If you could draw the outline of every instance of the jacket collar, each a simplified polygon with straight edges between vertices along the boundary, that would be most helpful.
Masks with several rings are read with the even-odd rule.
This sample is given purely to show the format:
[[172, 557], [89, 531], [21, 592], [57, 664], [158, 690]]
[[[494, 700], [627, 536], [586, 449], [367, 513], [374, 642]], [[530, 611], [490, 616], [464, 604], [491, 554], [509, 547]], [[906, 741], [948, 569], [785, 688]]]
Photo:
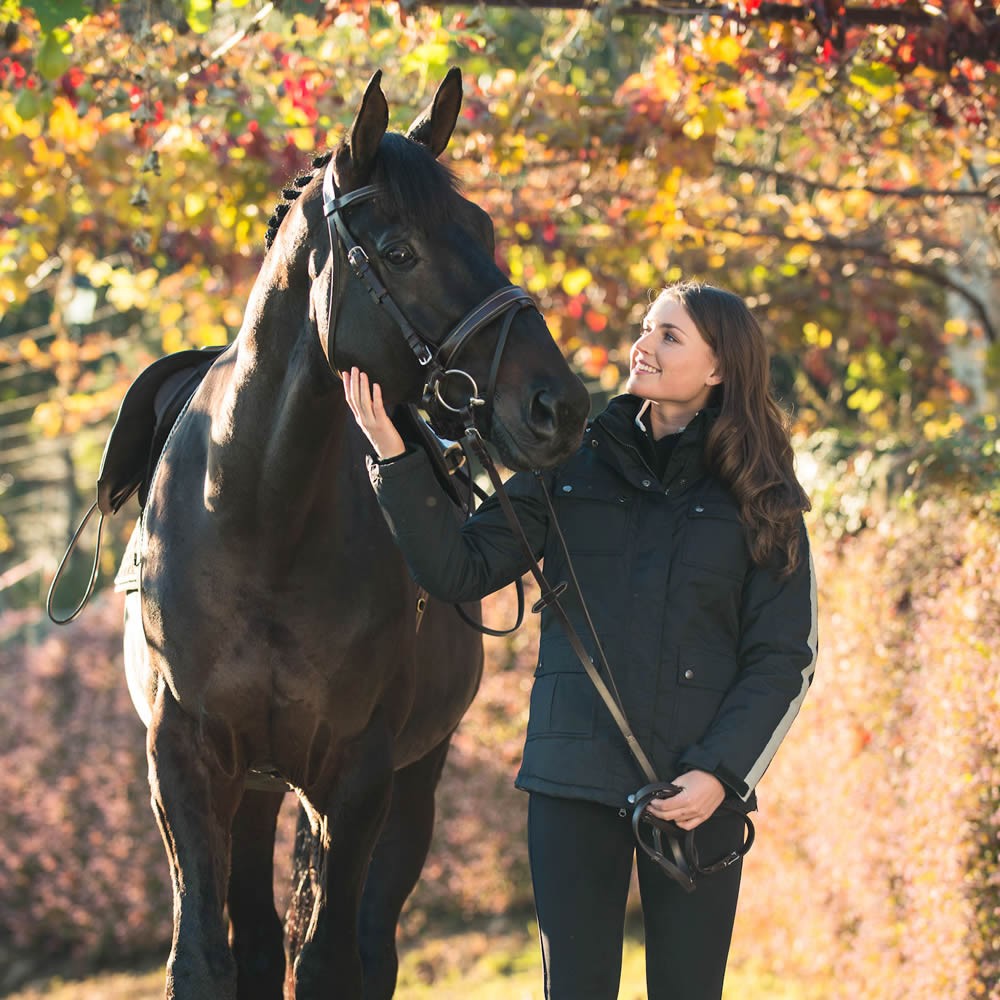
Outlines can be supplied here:
[[705, 475], [704, 446], [708, 430], [719, 413], [716, 408], [707, 408], [699, 412], [684, 429], [670, 459], [661, 484], [656, 482], [655, 475], [646, 463], [639, 445], [639, 435], [647, 432], [638, 429], [635, 422], [643, 401], [638, 397], [627, 393], [612, 399], [604, 411], [597, 416], [588, 430], [588, 436], [602, 444], [599, 453], [604, 460], [615, 466], [626, 479], [637, 487], [661, 489], [665, 487], [668, 493], [679, 492]]

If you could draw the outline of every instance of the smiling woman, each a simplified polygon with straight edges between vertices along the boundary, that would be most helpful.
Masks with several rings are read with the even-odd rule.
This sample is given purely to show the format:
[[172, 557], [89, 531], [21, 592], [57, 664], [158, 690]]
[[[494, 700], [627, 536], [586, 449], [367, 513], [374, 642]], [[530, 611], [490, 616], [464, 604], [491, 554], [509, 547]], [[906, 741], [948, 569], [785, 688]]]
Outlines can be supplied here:
[[[559, 602], [577, 634], [586, 634], [589, 615], [595, 628], [587, 653], [598, 663], [602, 647], [623, 712], [659, 778], [671, 781], [678, 794], [650, 802], [647, 812], [676, 831], [693, 831], [705, 869], [728, 859], [689, 896], [641, 851], [637, 862], [646, 934], [647, 996], [653, 1000], [711, 1000], [721, 995], [739, 887], [745, 813], [755, 807], [755, 787], [797, 714], [812, 678], [816, 650], [815, 591], [802, 512], [810, 506], [794, 475], [788, 433], [769, 386], [767, 350], [762, 331], [739, 297], [711, 286], [684, 284], [667, 288], [651, 306], [632, 352], [628, 389], [588, 426], [582, 448], [543, 477], [518, 473], [505, 485], [534, 557], [544, 559], [547, 579], [575, 581]], [[626, 805], [647, 778], [587, 674], [549, 604], [542, 611], [540, 646], [518, 787], [530, 793], [528, 837], [547, 996], [553, 1000], [618, 997], [625, 904], [636, 847]], [[494, 497], [460, 528], [451, 518], [425, 455], [408, 448], [387, 415], [379, 385], [356, 368], [343, 378], [348, 403], [379, 457], [371, 476], [380, 504], [417, 581], [433, 595], [451, 601], [478, 599], [519, 577], [530, 563]], [[565, 553], [553, 517], [570, 545]]]
[[630, 371], [626, 390], [653, 405], [649, 408], [652, 437], [657, 440], [668, 434], [679, 433], [706, 404], [712, 388], [721, 382], [718, 359], [679, 300], [664, 292], [653, 304], [643, 322], [642, 334], [632, 347], [630, 354]]

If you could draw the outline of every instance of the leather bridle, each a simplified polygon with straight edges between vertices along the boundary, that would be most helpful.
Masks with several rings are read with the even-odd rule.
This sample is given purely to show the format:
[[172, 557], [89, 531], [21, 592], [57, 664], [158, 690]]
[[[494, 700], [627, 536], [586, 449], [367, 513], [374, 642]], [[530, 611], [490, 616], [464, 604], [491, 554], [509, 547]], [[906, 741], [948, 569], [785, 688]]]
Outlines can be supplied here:
[[[421, 403], [429, 408], [436, 404], [461, 417], [466, 428], [473, 425], [472, 408], [486, 406], [487, 419], [491, 418], [499, 365], [514, 317], [524, 308], [537, 309], [534, 300], [524, 289], [509, 284], [495, 291], [473, 309], [437, 344], [421, 334], [408, 319], [380, 278], [370, 258], [348, 227], [344, 214], [349, 207], [376, 198], [380, 190], [374, 185], [367, 185], [341, 195], [336, 189], [332, 160], [327, 164], [323, 181], [324, 207], [332, 253], [340, 242], [353, 273], [363, 284], [375, 303], [386, 311], [399, 329], [407, 345], [426, 372]], [[485, 395], [481, 395], [475, 379], [468, 371], [454, 366], [457, 355], [474, 336], [499, 317], [505, 318], [498, 336], [488, 376]], [[336, 329], [334, 284], [331, 278], [328, 302], [329, 358], [331, 366], [336, 369], [334, 358]], [[460, 385], [465, 391], [459, 394], [464, 400], [455, 406], [441, 389], [449, 380]]]

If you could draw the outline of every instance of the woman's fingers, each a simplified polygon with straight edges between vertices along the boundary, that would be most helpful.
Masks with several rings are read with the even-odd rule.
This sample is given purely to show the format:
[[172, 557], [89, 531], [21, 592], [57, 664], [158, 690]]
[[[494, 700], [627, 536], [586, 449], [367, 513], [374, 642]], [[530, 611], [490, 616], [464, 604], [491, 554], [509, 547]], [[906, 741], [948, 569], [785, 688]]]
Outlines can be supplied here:
[[672, 820], [683, 829], [693, 829], [709, 818], [721, 803], [725, 795], [725, 788], [719, 780], [707, 772], [695, 770], [686, 773], [675, 779], [673, 783], [682, 789], [678, 794], [669, 798], [652, 800], [648, 808], [652, 814], [666, 820]]
[[349, 373], [345, 372], [342, 376], [347, 403], [356, 421], [368, 438], [380, 458], [394, 457], [405, 452], [405, 444], [385, 410], [381, 389], [378, 383], [370, 383], [367, 374], [353, 367]]

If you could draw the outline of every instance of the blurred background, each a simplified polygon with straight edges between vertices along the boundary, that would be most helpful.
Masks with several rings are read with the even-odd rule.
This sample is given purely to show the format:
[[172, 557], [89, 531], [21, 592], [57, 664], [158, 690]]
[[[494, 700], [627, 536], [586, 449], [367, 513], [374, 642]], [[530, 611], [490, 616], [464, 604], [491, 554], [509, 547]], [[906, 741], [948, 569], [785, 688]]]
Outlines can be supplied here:
[[[757, 844], [748, 859], [734, 947], [732, 996], [955, 1000], [1000, 997], [1000, 432], [997, 421], [1000, 374], [1000, 7], [992, 0], [699, 4], [605, 3], [551, 10], [548, 0], [458, 7], [342, 0], [79, 0], [0, 3], [0, 995], [54, 971], [67, 978], [153, 962], [148, 996], [157, 996], [170, 937], [169, 872], [147, 799], [143, 735], [121, 674], [121, 602], [109, 586], [137, 512], [132, 502], [106, 525], [97, 597], [74, 624], [57, 630], [41, 609], [59, 557], [93, 495], [102, 449], [127, 386], [157, 356], [232, 340], [263, 253], [267, 220], [289, 181], [344, 133], [372, 71], [381, 68], [395, 128], [404, 130], [453, 64], [464, 72], [464, 109], [445, 159], [496, 224], [498, 261], [535, 296], [557, 340], [600, 404], [624, 382], [628, 346], [651, 294], [678, 277], [705, 279], [745, 296], [772, 342], [774, 379], [794, 427], [800, 477], [814, 501], [809, 520], [821, 590], [820, 657], [813, 693], [761, 786]], [[433, 853], [402, 923], [404, 996], [450, 996], [539, 996], [521, 795], [513, 790], [536, 648], [535, 621], [507, 640], [488, 639], [484, 687], [456, 737], [442, 785]], [[95, 536], [88, 532], [59, 592], [58, 608], [68, 611], [86, 586]], [[511, 621], [514, 597], [500, 593], [486, 605], [487, 622]], [[118, 995], [105, 979], [72, 996], [146, 996], [133, 980]], [[642, 996], [641, 966], [630, 961], [622, 996]], [[281, 831], [286, 851], [294, 810], [289, 806]]]

